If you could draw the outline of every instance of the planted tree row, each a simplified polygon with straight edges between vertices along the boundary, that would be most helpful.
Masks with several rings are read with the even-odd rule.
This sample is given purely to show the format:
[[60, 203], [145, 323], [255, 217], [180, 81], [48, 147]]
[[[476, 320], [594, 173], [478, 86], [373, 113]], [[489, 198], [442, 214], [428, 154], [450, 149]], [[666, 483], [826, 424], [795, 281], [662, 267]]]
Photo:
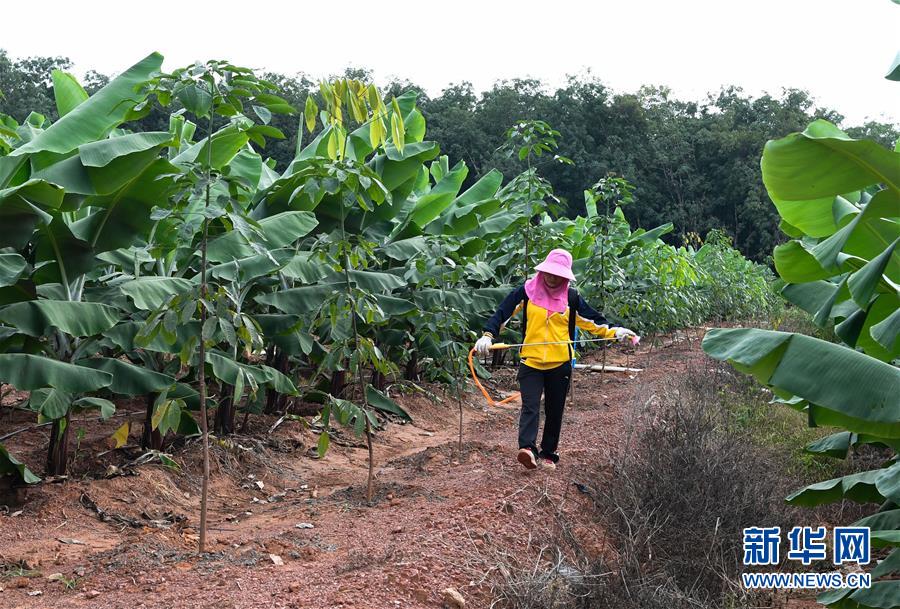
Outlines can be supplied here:
[[[659, 240], [673, 225], [632, 231], [622, 215], [632, 186], [609, 175], [585, 191], [586, 216], [566, 219], [538, 161], [571, 162], [556, 155], [559, 134], [544, 122], [520, 121], [509, 130], [504, 150], [522, 171], [506, 183], [499, 171], [489, 171], [465, 189], [469, 168], [440, 154], [439, 144], [426, 138], [426, 122], [412, 92], [385, 99], [373, 85], [349, 78], [326, 83], [298, 109], [287, 103], [273, 84], [232, 63], [213, 61], [163, 73], [161, 56], [152, 53], [90, 96], [69, 73], [53, 73], [58, 121], [33, 113], [22, 124], [0, 115], [0, 382], [29, 393], [27, 407], [53, 426], [45, 470], [50, 475], [65, 473], [72, 415], [89, 410], [108, 420], [120, 399], [140, 397], [147, 406], [140, 443], [147, 450], [160, 450], [172, 435], [231, 434], [254, 415], [284, 413], [302, 405], [317, 404], [325, 431], [320, 436], [319, 453], [328, 451], [331, 425], [349, 426], [369, 442], [388, 416], [406, 421], [410, 416], [384, 392], [389, 382], [425, 379], [446, 382], [460, 396], [465, 377], [464, 356], [485, 315], [549, 248], [569, 248], [587, 281], [580, 289], [598, 294], [610, 319], [649, 331], [663, 331], [709, 318], [740, 316], [770, 305], [767, 270], [745, 260], [721, 236], [676, 247]], [[264, 155], [268, 144], [287, 136], [272, 124], [277, 116], [294, 116], [299, 143], [303, 132], [314, 134], [282, 172]], [[142, 116], [174, 107], [166, 131], [132, 131]], [[0, 446], [0, 472], [37, 482], [31, 470]], [[127, 424], [109, 430], [120, 446], [132, 431]]]

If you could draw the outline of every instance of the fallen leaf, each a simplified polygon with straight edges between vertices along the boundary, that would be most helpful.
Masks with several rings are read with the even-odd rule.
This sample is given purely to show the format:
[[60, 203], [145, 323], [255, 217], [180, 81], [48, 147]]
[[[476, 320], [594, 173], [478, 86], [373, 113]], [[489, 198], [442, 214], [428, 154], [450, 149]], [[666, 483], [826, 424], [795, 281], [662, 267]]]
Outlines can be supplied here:
[[127, 443], [130, 429], [130, 422], [126, 422], [118, 428], [114, 433], [112, 437], [115, 443], [115, 448], [120, 448]]
[[57, 538], [59, 542], [66, 544], [75, 545], [86, 545], [85, 542], [81, 541], [77, 539], [67, 538]]

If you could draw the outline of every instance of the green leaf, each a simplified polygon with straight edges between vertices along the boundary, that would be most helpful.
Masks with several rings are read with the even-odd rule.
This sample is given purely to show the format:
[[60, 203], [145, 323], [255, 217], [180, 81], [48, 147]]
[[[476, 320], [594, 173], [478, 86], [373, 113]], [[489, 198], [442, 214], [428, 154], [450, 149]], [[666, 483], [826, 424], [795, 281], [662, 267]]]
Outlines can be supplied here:
[[36, 179], [31, 179], [19, 185], [0, 190], [0, 247], [13, 247], [20, 250], [31, 240], [33, 231], [39, 223], [50, 224], [54, 217], [46, 211], [60, 208], [66, 191], [60, 186]]
[[93, 409], [98, 409], [100, 412], [101, 419], [106, 420], [112, 416], [116, 410], [115, 404], [109, 400], [95, 397], [83, 397], [72, 402], [72, 405], [82, 410]]
[[152, 150], [148, 153], [135, 153], [133, 158], [122, 158], [104, 169], [104, 173], [112, 175], [112, 179], [119, 179], [124, 175], [131, 178], [126, 184], [109, 195], [90, 197], [91, 208], [97, 210], [72, 224], [72, 232], [93, 247], [95, 252], [104, 252], [121, 248], [127, 248], [142, 240], [148, 240], [155, 223], [151, 218], [152, 208], [169, 199], [174, 188], [174, 182], [170, 175], [179, 172], [176, 167], [164, 159], [158, 159], [145, 166], [138, 175], [119, 173], [116, 168], [122, 163], [129, 163], [155, 156], [156, 152]]
[[[809, 249], [821, 267], [832, 270], [836, 274], [842, 264], [853, 256], [864, 261], [877, 257], [888, 245], [900, 236], [900, 228], [892, 218], [900, 206], [900, 193], [885, 189], [877, 192], [858, 214], [848, 223], [832, 235]], [[887, 274], [900, 282], [900, 262], [892, 260], [888, 266]], [[860, 265], [855, 265], [852, 270], [857, 270]]]
[[187, 293], [194, 289], [194, 284], [188, 280], [176, 277], [163, 277], [147, 276], [124, 282], [120, 286], [121, 291], [133, 300], [136, 307], [141, 310], [150, 311], [159, 309], [175, 295]]
[[890, 509], [892, 510], [882, 511], [863, 518], [852, 524], [856, 527], [868, 527], [872, 530], [893, 530], [900, 529], [900, 509]]
[[297, 390], [289, 378], [273, 368], [261, 364], [254, 366], [240, 363], [218, 352], [211, 351], [206, 354], [207, 363], [212, 367], [213, 375], [218, 379], [232, 386], [237, 385], [239, 376], [243, 375], [254, 379], [257, 384], [273, 388], [280, 393], [291, 395], [298, 395]]
[[378, 410], [394, 414], [398, 416], [406, 422], [412, 422], [412, 418], [401, 406], [371, 385], [366, 385], [366, 399], [369, 405]]
[[116, 394], [130, 396], [139, 396], [159, 392], [172, 385], [177, 381], [172, 377], [119, 359], [100, 357], [78, 360], [78, 365], [110, 373], [114, 378], [108, 389]]
[[58, 115], [62, 117], [69, 113], [79, 105], [88, 99], [88, 95], [72, 74], [55, 69], [51, 72], [54, 94]]
[[303, 314], [312, 312], [318, 309], [325, 298], [334, 293], [335, 285], [313, 285], [262, 294], [253, 298], [256, 302], [273, 306], [285, 313], [294, 314]]
[[887, 547], [895, 547], [900, 546], [900, 530], [894, 530], [890, 531], [871, 531], [871, 539], [872, 547], [876, 548]]
[[74, 108], [59, 120], [26, 144], [12, 151], [9, 156], [19, 156], [32, 153], [47, 152], [62, 154], [69, 153], [83, 144], [102, 139], [114, 128], [123, 122], [132, 108], [143, 100], [146, 96], [135, 92], [137, 88], [151, 78], [152, 74], [160, 70], [163, 58], [159, 53], [152, 53], [117, 77], [88, 99]]
[[[900, 52], [898, 52], [888, 72], [885, 77], [886, 79], [896, 81], [900, 81]], [[899, 0], [894, 0], [895, 4]]]
[[395, 96], [391, 101], [392, 110], [390, 122], [391, 122], [392, 142], [402, 155], [403, 154], [405, 143], [405, 129], [402, 112], [398, 104], [398, 100]]
[[114, 379], [111, 374], [85, 367], [28, 354], [0, 354], [0, 381], [6, 382], [22, 391], [31, 391], [48, 387], [71, 393], [84, 393], [94, 391], [110, 385]]
[[[348, 273], [351, 285], [358, 287], [367, 292], [380, 292], [389, 293], [394, 290], [407, 286], [406, 282], [395, 275], [381, 272], [371, 271], [350, 270]], [[344, 283], [344, 278], [343, 273], [331, 273], [326, 278], [326, 283], [339, 284]]]
[[[319, 224], [313, 213], [305, 211], [287, 211], [263, 219], [259, 221], [264, 238], [262, 243], [270, 249], [277, 249], [291, 244], [310, 233]], [[258, 254], [247, 242], [246, 238], [237, 231], [230, 231], [210, 241], [208, 245], [207, 254], [210, 261], [216, 263], [228, 262]]]
[[15, 285], [27, 267], [27, 262], [23, 257], [15, 253], [0, 253], [0, 287], [5, 287]]
[[848, 431], [843, 431], [825, 437], [812, 443], [805, 447], [804, 451], [813, 454], [822, 454], [841, 459], [846, 458], [849, 448], [853, 442], [856, 435]]
[[850, 475], [810, 485], [789, 495], [785, 500], [790, 504], [810, 507], [847, 499], [860, 503], [881, 503], [886, 498], [876, 489], [876, 482], [885, 470], [878, 469]]
[[305, 123], [308, 131], [311, 133], [315, 128], [316, 124], [316, 118], [318, 115], [318, 108], [315, 102], [312, 98], [312, 96], [308, 96], [305, 103], [304, 114]]
[[254, 111], [263, 123], [267, 125], [271, 121], [272, 117], [272, 112], [267, 108], [263, 106], [254, 105], [253, 108]]
[[900, 504], [900, 462], [896, 462], [891, 466], [878, 471], [881, 472], [876, 481], [876, 486], [877, 490], [885, 499], [889, 499], [896, 504]]
[[124, 351], [133, 351], [139, 348], [155, 352], [177, 354], [193, 340], [197, 341], [200, 331], [200, 322], [195, 320], [184, 324], [179, 324], [176, 328], [176, 335], [174, 343], [168, 343], [161, 334], [157, 334], [146, 344], [139, 344], [135, 342], [139, 332], [147, 327], [145, 322], [122, 322], [104, 333], [114, 344]]
[[858, 271], [851, 276], [848, 282], [848, 287], [853, 298], [859, 306], [865, 308], [869, 306], [869, 302], [890, 261], [896, 247], [900, 241], [900, 237], [892, 243], [879, 255], [871, 260]]
[[32, 391], [29, 400], [29, 405], [32, 410], [40, 413], [43, 418], [50, 420], [55, 420], [60, 419], [66, 416], [72, 403], [72, 397], [69, 393], [55, 389], [42, 388]]
[[838, 284], [823, 280], [814, 281], [796, 284], [786, 284], [780, 294], [791, 303], [799, 307], [814, 317], [816, 324], [821, 326], [828, 320], [840, 288]]
[[795, 201], [774, 200], [775, 205], [783, 220], [806, 235], [813, 237], [820, 238], [829, 236], [838, 230], [838, 221], [849, 213], [858, 213], [859, 209], [842, 196], [828, 196], [820, 199]]
[[0, 320], [15, 327], [21, 332], [35, 337], [47, 335], [54, 327], [72, 336], [84, 337], [97, 335], [113, 327], [119, 319], [119, 313], [114, 307], [98, 303], [86, 302], [38, 300], [12, 304], [0, 310]]
[[27, 484], [34, 484], [42, 480], [31, 472], [29, 468], [12, 456], [4, 446], [0, 443], [0, 476], [13, 475], [17, 477]]
[[203, 324], [201, 330], [201, 338], [205, 341], [210, 341], [215, 335], [215, 331], [217, 327], [218, 323], [218, 318], [215, 316], [211, 316], [206, 319]]
[[[186, 436], [197, 436], [201, 435], [201, 430], [195, 419], [193, 418], [188, 410], [183, 408], [181, 412], [181, 416], [177, 430], [177, 433]], [[198, 402], [197, 394], [193, 394], [190, 398]], [[199, 405], [192, 405], [191, 408], [199, 408]]]
[[876, 298], [865, 312], [865, 319], [855, 343], [851, 345], [862, 350], [868, 355], [889, 363], [900, 356], [900, 349], [886, 349], [873, 335], [871, 330], [900, 309], [900, 297], [895, 293], [878, 293]]
[[882, 183], [896, 192], [900, 192], [900, 154], [886, 149], [872, 141], [852, 139], [832, 124], [820, 119], [810, 124], [804, 132], [793, 134], [778, 140], [770, 140], [765, 146], [761, 164], [764, 183], [773, 199], [788, 201], [806, 201], [859, 190], [874, 184]]
[[374, 296], [379, 307], [389, 319], [407, 315], [417, 310], [415, 304], [408, 300], [392, 296], [382, 294], [378, 294]]
[[37, 236], [35, 247], [36, 267], [40, 261], [49, 263], [35, 272], [35, 282], [40, 283], [72, 283], [80, 276], [90, 271], [96, 263], [94, 252], [89, 243], [76, 237], [61, 216], [56, 216], [49, 225], [40, 227]]
[[[107, 167], [119, 160], [124, 159], [129, 160], [128, 167], [119, 163], [115, 169], [119, 172], [124, 172], [129, 179], [155, 160], [156, 153], [172, 142], [172, 134], [168, 132], [142, 132], [123, 135], [85, 144], [79, 147], [79, 157], [84, 167], [98, 169]], [[116, 187], [109, 188], [98, 188], [97, 193], [106, 194]], [[149, 153], [149, 160], [139, 153]]]
[[207, 159], [210, 154], [211, 169], [221, 170], [233, 160], [246, 146], [249, 140], [247, 132], [241, 130], [236, 126], [231, 124], [214, 133], [208, 146], [206, 138], [186, 148], [171, 160], [174, 165], [181, 166], [187, 166], [193, 163], [198, 163], [204, 168], [207, 164]]
[[[179, 464], [169, 456], [163, 453], [158, 453], [158, 455], [160, 462], [163, 466], [173, 470], [177, 471], [181, 469]], [[181, 413], [184, 414], [184, 412]]]
[[629, 237], [628, 244], [651, 244], [656, 242], [661, 237], [666, 234], [671, 233], [674, 229], [674, 225], [671, 223], [667, 223], [646, 231], [638, 229]]
[[239, 280], [245, 282], [271, 274], [283, 268], [294, 259], [294, 252], [290, 249], [280, 249], [252, 256], [210, 267], [209, 271], [210, 275], [220, 280], [233, 282]]
[[859, 609], [892, 609], [897, 607], [900, 602], [900, 580], [888, 580], [884, 581], [875, 581], [870, 588], [864, 588], [853, 590], [851, 588], [851, 594], [845, 598], [854, 603], [853, 607], [859, 607]]
[[324, 457], [327, 452], [330, 445], [330, 439], [329, 435], [327, 431], [323, 431], [320, 435], [317, 444], [317, 454], [320, 459]]
[[463, 162], [459, 162], [450, 172], [441, 179], [429, 193], [419, 198], [409, 216], [409, 221], [420, 227], [424, 227], [435, 219], [453, 203], [468, 173], [468, 169]]
[[900, 346], [897, 339], [900, 339], [900, 309], [897, 309], [886, 318], [870, 328], [870, 334], [873, 338], [877, 342], [888, 351], [895, 352]]
[[778, 273], [784, 280], [790, 283], [803, 283], [826, 279], [832, 276], [832, 272], [824, 268], [812, 253], [800, 241], [790, 241], [776, 247], [773, 254], [775, 266]]
[[702, 347], [707, 354], [716, 359], [727, 361], [740, 370], [754, 375], [760, 382], [809, 401], [816, 423], [840, 426], [850, 431], [888, 438], [900, 438], [900, 402], [895, 397], [900, 394], [900, 369], [848, 348], [803, 335], [754, 329], [713, 329], [704, 337]]
[[181, 418], [181, 413], [184, 402], [178, 398], [173, 400], [166, 400], [156, 406], [151, 421], [151, 425], [154, 430], [158, 430], [163, 436], [170, 431], [176, 431], [179, 425]]
[[207, 117], [212, 109], [212, 103], [213, 99], [207, 83], [205, 81], [201, 83], [191, 83], [178, 88], [176, 92], [176, 96], [186, 109], [197, 117]]
[[899, 548], [892, 551], [885, 560], [884, 560], [871, 572], [873, 577], [882, 577], [896, 573], [900, 573], [900, 548]]

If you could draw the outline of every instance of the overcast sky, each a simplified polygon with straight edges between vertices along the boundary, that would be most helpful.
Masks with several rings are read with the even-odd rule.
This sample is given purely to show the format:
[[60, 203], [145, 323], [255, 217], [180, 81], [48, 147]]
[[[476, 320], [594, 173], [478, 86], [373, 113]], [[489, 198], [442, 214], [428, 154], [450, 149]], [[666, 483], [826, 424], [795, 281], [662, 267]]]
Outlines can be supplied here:
[[883, 79], [900, 47], [900, 7], [889, 0], [757, 0], [750, 2], [719, 0], [563, 0], [384, 2], [345, 0], [338, 2], [239, 2], [196, 0], [156, 0], [151, 3], [94, 0], [64, 1], [51, 0], [35, 5], [19, 2], [4, 8], [10, 27], [3, 28], [0, 44], [11, 56], [62, 55], [73, 59], [77, 75], [91, 68], [108, 74], [121, 71], [155, 49], [164, 54], [169, 70], [197, 59], [224, 58], [243, 65], [291, 74], [300, 71], [316, 76], [339, 72], [347, 65], [372, 68], [379, 82], [394, 76], [407, 78], [437, 95], [447, 84], [468, 80], [481, 91], [500, 79], [527, 76], [540, 78], [553, 85], [587, 69], [618, 92], [634, 91], [642, 84], [668, 85], [682, 99], [700, 99], [724, 85], [735, 84], [756, 95], [766, 91], [778, 95], [783, 87], [805, 88], [822, 104], [845, 114], [848, 123], [859, 123], [869, 118], [900, 123], [900, 84]]

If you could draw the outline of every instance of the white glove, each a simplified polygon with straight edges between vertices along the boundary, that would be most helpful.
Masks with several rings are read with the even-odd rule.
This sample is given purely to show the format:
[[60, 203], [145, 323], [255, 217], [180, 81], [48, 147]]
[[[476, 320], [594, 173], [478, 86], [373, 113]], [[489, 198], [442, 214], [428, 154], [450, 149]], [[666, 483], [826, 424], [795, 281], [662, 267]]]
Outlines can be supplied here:
[[615, 339], [619, 342], [625, 342], [632, 339], [633, 337], [637, 337], [636, 333], [631, 330], [626, 328], [617, 327], [612, 329], [615, 333]]
[[486, 356], [489, 354], [492, 343], [492, 339], [489, 335], [484, 335], [476, 342], [475, 346], [477, 353], [481, 356]]

